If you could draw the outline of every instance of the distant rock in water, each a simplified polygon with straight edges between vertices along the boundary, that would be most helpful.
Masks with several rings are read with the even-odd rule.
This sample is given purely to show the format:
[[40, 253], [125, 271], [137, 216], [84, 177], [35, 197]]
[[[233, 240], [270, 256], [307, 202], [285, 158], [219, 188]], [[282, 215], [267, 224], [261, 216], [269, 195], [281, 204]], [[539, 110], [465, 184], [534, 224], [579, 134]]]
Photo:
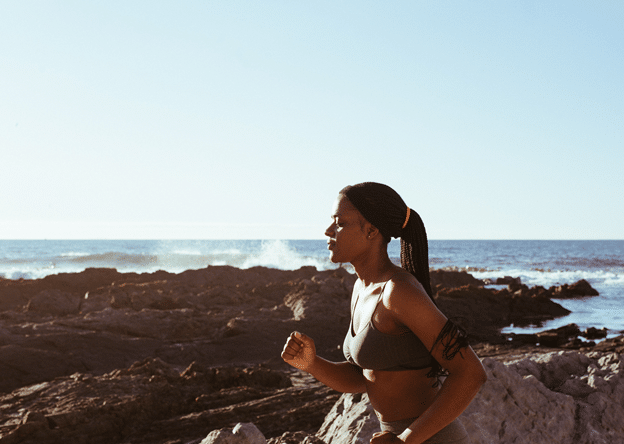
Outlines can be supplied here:
[[565, 299], [576, 298], [591, 296], [597, 296], [599, 295], [598, 291], [593, 288], [586, 280], [583, 279], [571, 285], [565, 284], [555, 287], [551, 287], [552, 293], [553, 298]]

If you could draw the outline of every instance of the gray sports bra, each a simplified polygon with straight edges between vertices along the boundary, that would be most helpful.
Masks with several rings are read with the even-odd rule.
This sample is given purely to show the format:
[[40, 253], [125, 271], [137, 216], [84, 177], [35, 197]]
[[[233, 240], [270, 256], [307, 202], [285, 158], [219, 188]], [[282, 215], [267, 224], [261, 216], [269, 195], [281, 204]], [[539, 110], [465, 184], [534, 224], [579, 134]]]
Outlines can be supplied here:
[[[375, 309], [366, 325], [356, 335], [353, 328], [353, 313], [352, 311], [349, 330], [343, 343], [343, 352], [345, 357], [349, 362], [362, 368], [374, 370], [398, 371], [422, 369], [432, 367], [436, 362], [420, 339], [411, 330], [399, 335], [395, 335], [383, 333], [376, 329], [371, 318], [377, 309]], [[377, 303], [377, 306], [381, 300], [387, 281], [382, 288]]]

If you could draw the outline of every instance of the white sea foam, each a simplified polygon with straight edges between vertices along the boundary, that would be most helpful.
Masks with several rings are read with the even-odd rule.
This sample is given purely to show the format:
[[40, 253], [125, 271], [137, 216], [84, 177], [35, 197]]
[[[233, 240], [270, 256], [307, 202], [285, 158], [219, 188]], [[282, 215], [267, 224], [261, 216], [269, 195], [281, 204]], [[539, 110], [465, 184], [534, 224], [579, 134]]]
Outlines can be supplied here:
[[536, 270], [516, 269], [510, 268], [505, 270], [489, 271], [482, 271], [470, 272], [473, 276], [479, 279], [494, 279], [505, 276], [519, 277], [523, 283], [529, 286], [542, 286], [546, 288], [577, 282], [583, 279], [587, 280], [591, 285], [622, 286], [624, 283], [624, 274], [617, 273], [612, 271], [598, 270]]
[[288, 242], [280, 240], [274, 240], [270, 241], [263, 241], [259, 253], [248, 257], [240, 268], [250, 268], [254, 266], [260, 266], [271, 267], [281, 269], [297, 269], [306, 266], [314, 266], [318, 269], [322, 270], [328, 267], [330, 261], [324, 261], [318, 257], [306, 256], [302, 254], [290, 246]]
[[59, 256], [62, 257], [80, 257], [89, 256], [90, 253], [84, 252], [77, 252], [72, 251], [68, 252], [65, 252], [60, 254]]

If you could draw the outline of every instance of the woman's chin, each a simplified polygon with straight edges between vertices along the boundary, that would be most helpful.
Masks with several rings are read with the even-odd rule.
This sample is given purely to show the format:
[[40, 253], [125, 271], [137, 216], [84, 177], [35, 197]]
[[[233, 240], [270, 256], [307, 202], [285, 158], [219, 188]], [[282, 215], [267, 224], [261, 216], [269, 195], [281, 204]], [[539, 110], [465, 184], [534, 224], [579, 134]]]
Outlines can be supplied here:
[[329, 260], [333, 263], [341, 263], [344, 262], [339, 260], [339, 259], [333, 251], [330, 251], [329, 258]]

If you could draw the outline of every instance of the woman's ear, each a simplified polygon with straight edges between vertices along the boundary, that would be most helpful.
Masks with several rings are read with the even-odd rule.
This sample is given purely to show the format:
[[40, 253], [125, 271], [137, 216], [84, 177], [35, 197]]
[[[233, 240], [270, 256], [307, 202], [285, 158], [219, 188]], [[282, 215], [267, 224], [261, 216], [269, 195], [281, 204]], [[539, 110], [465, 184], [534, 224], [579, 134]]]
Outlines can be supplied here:
[[367, 227], [367, 232], [366, 230], [367, 238], [367, 239], [371, 240], [375, 238], [376, 236], [380, 235], [380, 232], [376, 227], [369, 223]]

